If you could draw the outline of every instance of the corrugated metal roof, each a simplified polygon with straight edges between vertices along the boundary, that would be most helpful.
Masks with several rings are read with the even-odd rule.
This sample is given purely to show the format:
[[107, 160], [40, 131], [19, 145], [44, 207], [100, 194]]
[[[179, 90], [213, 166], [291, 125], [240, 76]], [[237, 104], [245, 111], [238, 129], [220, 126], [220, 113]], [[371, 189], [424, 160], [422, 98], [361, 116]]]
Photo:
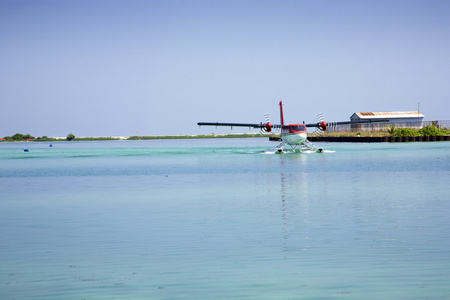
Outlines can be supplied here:
[[396, 112], [363, 112], [355, 113], [359, 118], [364, 119], [385, 118], [424, 118], [424, 115], [417, 111], [398, 111]]

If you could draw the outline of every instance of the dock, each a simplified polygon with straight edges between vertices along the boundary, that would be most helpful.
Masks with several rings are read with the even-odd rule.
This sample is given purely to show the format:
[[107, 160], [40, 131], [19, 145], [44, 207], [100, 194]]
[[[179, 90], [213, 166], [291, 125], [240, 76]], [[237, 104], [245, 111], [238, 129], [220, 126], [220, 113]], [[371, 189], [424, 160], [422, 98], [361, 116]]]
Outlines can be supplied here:
[[340, 137], [318, 136], [309, 136], [308, 139], [312, 142], [340, 142], [359, 143], [357, 142], [364, 143], [370, 143], [393, 142], [427, 142], [446, 141], [450, 141], [450, 134], [445, 136], [424, 136], [402, 137], [392, 137], [394, 136], [386, 137]]

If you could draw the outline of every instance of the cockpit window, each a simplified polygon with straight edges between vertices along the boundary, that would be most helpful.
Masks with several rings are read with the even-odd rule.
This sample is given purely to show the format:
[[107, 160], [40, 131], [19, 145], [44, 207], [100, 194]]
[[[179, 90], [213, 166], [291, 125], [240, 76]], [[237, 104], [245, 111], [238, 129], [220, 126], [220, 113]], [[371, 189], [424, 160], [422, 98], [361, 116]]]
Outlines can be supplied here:
[[292, 131], [305, 131], [306, 129], [305, 125], [301, 124], [295, 124], [297, 125], [292, 125], [291, 128]]

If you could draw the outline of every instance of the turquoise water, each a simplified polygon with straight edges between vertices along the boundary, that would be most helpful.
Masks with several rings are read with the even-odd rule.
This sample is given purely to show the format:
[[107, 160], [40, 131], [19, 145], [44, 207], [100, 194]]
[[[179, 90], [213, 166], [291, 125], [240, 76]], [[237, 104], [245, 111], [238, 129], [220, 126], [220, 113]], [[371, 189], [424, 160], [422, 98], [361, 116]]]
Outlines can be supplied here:
[[[357, 144], [335, 143], [316, 143], [330, 151], [320, 154], [274, 154], [268, 150], [277, 145], [262, 138], [250, 139], [80, 142], [42, 143], [0, 143], [0, 299], [450, 299], [450, 142]], [[31, 152], [22, 151], [27, 146]]]

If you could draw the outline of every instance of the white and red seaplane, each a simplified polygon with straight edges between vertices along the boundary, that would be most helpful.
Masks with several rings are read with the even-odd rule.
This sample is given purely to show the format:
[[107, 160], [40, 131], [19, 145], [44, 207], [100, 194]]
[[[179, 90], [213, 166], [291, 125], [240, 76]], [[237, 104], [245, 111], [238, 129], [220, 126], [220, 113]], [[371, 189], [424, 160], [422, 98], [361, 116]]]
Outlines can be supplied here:
[[282, 141], [277, 147], [277, 153], [283, 153], [283, 147], [289, 145], [292, 149], [292, 151], [299, 152], [308, 151], [319, 152], [319, 153], [323, 152], [323, 148], [317, 147], [307, 139], [307, 128], [309, 127], [316, 128], [316, 132], [324, 132], [330, 127], [334, 127], [338, 125], [359, 124], [375, 123], [384, 122], [388, 122], [388, 120], [375, 120], [353, 121], [335, 122], [327, 123], [323, 120], [317, 123], [304, 124], [306, 123], [292, 124], [284, 124], [283, 105], [282, 101], [279, 102], [280, 108], [280, 118], [281, 124], [271, 124], [268, 120], [264, 123], [232, 123], [210, 122], [198, 122], [198, 126], [215, 126], [242, 127], [257, 128], [261, 130], [261, 132], [272, 132], [273, 129], [279, 129], [281, 133], [279, 138], [271, 139], [273, 140]]

